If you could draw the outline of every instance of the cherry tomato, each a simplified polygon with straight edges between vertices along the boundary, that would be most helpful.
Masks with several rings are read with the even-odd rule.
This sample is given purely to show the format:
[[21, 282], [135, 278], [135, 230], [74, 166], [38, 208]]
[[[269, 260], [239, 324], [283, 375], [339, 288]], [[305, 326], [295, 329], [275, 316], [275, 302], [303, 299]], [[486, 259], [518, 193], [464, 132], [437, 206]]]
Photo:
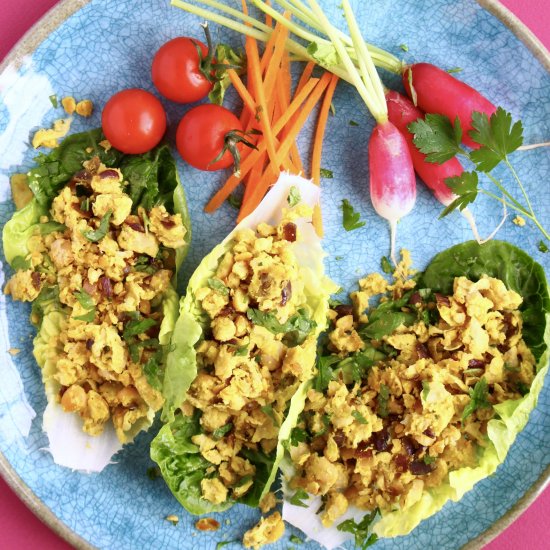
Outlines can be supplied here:
[[152, 65], [152, 79], [155, 86], [160, 93], [169, 100], [180, 103], [190, 103], [195, 102], [203, 98], [212, 90], [213, 84], [204, 74], [196, 47], [200, 48], [203, 59], [208, 55], [208, 46], [197, 40], [186, 37], [179, 37], [169, 41], [158, 50], [154, 57]]
[[[192, 166], [201, 170], [212, 171], [229, 167], [235, 160], [228, 148], [220, 159], [214, 162], [227, 144], [226, 140], [235, 136], [237, 143], [239, 134], [242, 136], [243, 129], [239, 120], [232, 112], [221, 106], [213, 104], [204, 104], [193, 108], [184, 115], [179, 124], [176, 137], [177, 149], [184, 160]], [[241, 148], [241, 144], [236, 144], [237, 149]]]
[[156, 146], [162, 138], [166, 129], [166, 115], [163, 107], [159, 100], [152, 94], [142, 89], [127, 89], [113, 95], [106, 104], [102, 113], [102, 127], [105, 135], [113, 147], [127, 154], [139, 154], [147, 152]]

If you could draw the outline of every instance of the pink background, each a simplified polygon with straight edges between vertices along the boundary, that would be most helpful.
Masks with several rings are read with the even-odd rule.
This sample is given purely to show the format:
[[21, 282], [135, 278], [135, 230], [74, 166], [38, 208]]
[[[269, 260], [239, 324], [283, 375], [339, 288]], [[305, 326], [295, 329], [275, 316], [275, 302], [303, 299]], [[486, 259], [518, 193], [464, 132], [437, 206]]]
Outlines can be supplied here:
[[[0, 477], [0, 550], [16, 549], [21, 550], [66, 550], [72, 548], [37, 519], [18, 498]], [[548, 536], [549, 528], [548, 518], [550, 514], [550, 488], [546, 488], [535, 503], [495, 540], [487, 546], [485, 550], [543, 550], [549, 548]], [[0, 14], [0, 61], [4, 57], [22, 35], [49, 9], [56, 4], [58, 0], [2, 0]], [[546, 0], [502, 0], [502, 3], [514, 13], [530, 28], [546, 47], [550, 49], [550, 2]]]

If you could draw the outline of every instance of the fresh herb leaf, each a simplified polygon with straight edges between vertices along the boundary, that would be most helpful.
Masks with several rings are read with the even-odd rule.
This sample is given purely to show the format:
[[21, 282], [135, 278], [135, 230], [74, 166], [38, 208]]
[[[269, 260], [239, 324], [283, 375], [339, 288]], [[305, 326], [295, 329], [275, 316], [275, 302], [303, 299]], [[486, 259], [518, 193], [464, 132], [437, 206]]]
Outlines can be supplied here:
[[149, 256], [145, 255], [139, 255], [133, 267], [136, 272], [142, 272], [150, 274], [154, 274], [158, 270], [156, 266], [150, 262], [153, 260]]
[[368, 346], [363, 350], [355, 353], [339, 361], [335, 370], [341, 371], [344, 382], [347, 384], [354, 382], [360, 382], [365, 379], [366, 379], [371, 368], [376, 362], [386, 358], [385, 354], [374, 347]]
[[221, 548], [234, 543], [237, 544], [240, 542], [238, 540], [234, 540], [232, 541], [221, 541], [216, 544], [216, 550], [221, 550]]
[[323, 436], [328, 430], [330, 426], [331, 417], [329, 413], [324, 413], [321, 418], [321, 419], [323, 423], [323, 427], [320, 431], [313, 433], [312, 432], [312, 437], [316, 438], [317, 437]]
[[387, 418], [389, 414], [388, 403], [389, 405], [390, 392], [389, 387], [384, 384], [381, 384], [377, 400], [378, 400], [378, 404], [377, 411], [378, 415], [383, 418]]
[[346, 231], [350, 231], [358, 229], [364, 226], [366, 222], [360, 220], [360, 214], [356, 212], [351, 204], [347, 199], [343, 199], [342, 202], [341, 207], [343, 214], [343, 226]]
[[90, 309], [95, 308], [95, 303], [91, 295], [83, 289], [79, 289], [81, 290], [75, 292], [75, 296], [77, 300], [83, 309], [89, 310]]
[[431, 456], [427, 454], [423, 457], [423, 462], [428, 465], [433, 464], [436, 460], [436, 458]]
[[486, 113], [472, 112], [472, 122], [473, 130], [469, 132], [470, 137], [482, 147], [470, 152], [470, 159], [475, 163], [477, 170], [487, 173], [494, 169], [499, 162], [507, 160], [507, 156], [523, 144], [523, 129], [521, 121], [516, 121], [512, 126], [512, 115], [500, 107], [493, 113], [489, 119]]
[[150, 386], [159, 391], [160, 391], [162, 387], [161, 380], [161, 370], [162, 350], [159, 349], [154, 355], [149, 358], [143, 366], [143, 371]]
[[538, 244], [538, 250], [543, 253], [547, 253], [549, 249], [547, 245], [541, 240], [540, 240]]
[[324, 168], [320, 168], [320, 175], [322, 178], [329, 179], [333, 179], [334, 175], [333, 176], [333, 171]]
[[440, 164], [444, 163], [463, 151], [461, 147], [462, 134], [462, 130], [460, 122], [457, 116], [453, 125], [447, 116], [436, 114], [427, 114], [424, 119], [420, 119], [413, 122], [408, 125], [409, 131], [414, 134], [413, 140], [415, 145], [420, 151], [426, 155], [426, 161], [428, 162]]
[[392, 274], [393, 270], [392, 266], [389, 260], [386, 256], [383, 256], [381, 260], [381, 268], [383, 272], [387, 274]]
[[410, 294], [408, 293], [399, 300], [390, 300], [381, 304], [369, 314], [368, 322], [360, 327], [358, 332], [362, 339], [366, 341], [371, 340], [379, 340], [384, 336], [391, 334], [401, 325], [409, 326], [417, 321], [417, 314], [402, 310], [407, 303]]
[[108, 231], [110, 219], [112, 215], [112, 211], [110, 209], [101, 219], [99, 226], [97, 230], [82, 231], [82, 235], [88, 240], [93, 242], [97, 242], [104, 238]]
[[219, 440], [225, 436], [233, 427], [233, 423], [229, 423], [213, 431], [212, 436], [214, 440]]
[[56, 95], [54, 94], [52, 95], [50, 95], [49, 98], [50, 102], [54, 108], [57, 108], [58, 106], [58, 99]]
[[289, 539], [290, 542], [298, 545], [303, 543], [303, 540], [301, 539], [297, 536], [293, 534], [292, 534]]
[[407, 52], [409, 51], [409, 47], [405, 44], [400, 44], [400, 46], [399, 46], [402, 51]]
[[31, 264], [30, 260], [25, 259], [23, 256], [17, 256], [12, 259], [11, 263], [11, 267], [16, 271], [21, 270], [27, 270], [31, 268]]
[[90, 323], [94, 321], [96, 313], [96, 312], [95, 308], [80, 316], [75, 316], [74, 319], [75, 319]]
[[308, 440], [308, 435], [306, 430], [298, 427], [296, 427], [292, 429], [290, 437], [290, 445], [293, 446], [297, 446], [300, 442], [304, 442]]
[[360, 411], [354, 410], [351, 414], [355, 420], [356, 420], [361, 424], [365, 425], [368, 424], [368, 420], [359, 412]]
[[303, 489], [299, 488], [296, 492], [289, 500], [290, 504], [297, 506], [304, 507], [308, 507], [308, 504], [303, 501], [309, 498], [309, 497], [308, 493]]
[[282, 341], [287, 347], [294, 347], [303, 343], [307, 337], [316, 326], [316, 322], [310, 318], [306, 310], [301, 309], [288, 320], [284, 323], [280, 323], [273, 312], [263, 312], [252, 308], [247, 310], [247, 316], [250, 321], [256, 325], [262, 326], [274, 334], [284, 333]]
[[352, 120], [350, 120], [349, 123], [350, 126], [359, 126], [359, 125], [356, 121]]
[[300, 192], [298, 188], [294, 186], [292, 186], [289, 191], [288, 198], [287, 196], [287, 201], [290, 207], [295, 207], [301, 200], [301, 196]]
[[469, 390], [470, 396], [470, 402], [465, 407], [462, 414], [462, 422], [463, 422], [478, 409], [485, 408], [491, 408], [492, 406], [488, 399], [489, 396], [488, 391], [488, 385], [486, 380], [483, 376], [475, 385], [474, 388]]
[[85, 212], [89, 212], [90, 210], [90, 197], [86, 197], [85, 199], [81, 201], [80, 205], [80, 209]]
[[241, 209], [242, 202], [242, 198], [238, 196], [234, 193], [231, 193], [227, 199], [227, 201], [230, 205], [231, 206], [237, 210]]
[[450, 74], [462, 72], [463, 69], [460, 67], [456, 67], [448, 69], [447, 70], [446, 72]]
[[246, 356], [248, 353], [248, 345], [241, 345], [243, 346], [239, 346], [235, 349], [234, 356]]
[[341, 358], [336, 355], [319, 356], [317, 362], [317, 374], [313, 382], [314, 389], [320, 392], [323, 392], [327, 389], [330, 382], [335, 379], [332, 366], [340, 362]]
[[348, 532], [354, 535], [356, 546], [363, 550], [375, 543], [378, 539], [377, 535], [372, 532], [371, 527], [379, 515], [379, 510], [376, 509], [370, 513], [365, 515], [363, 519], [358, 523], [352, 519], [347, 520], [338, 525], [337, 529], [342, 532]]
[[428, 395], [430, 391], [430, 385], [428, 381], [426, 380], [422, 380], [422, 388], [421, 397], [423, 401], [426, 401]]
[[458, 208], [460, 211], [464, 210], [467, 206], [475, 201], [479, 191], [479, 180], [477, 172], [474, 171], [470, 172], [465, 171], [461, 175], [448, 178], [446, 178], [445, 182], [448, 186], [458, 197], [443, 210], [439, 217], [439, 218], [443, 218], [451, 212]]
[[223, 282], [216, 278], [209, 278], [207, 281], [208, 286], [213, 290], [224, 296], [228, 296], [229, 295], [229, 291], [228, 287], [223, 284]]
[[38, 225], [41, 235], [46, 235], [50, 234], [54, 232], [64, 232], [67, 228], [65, 225], [54, 221], [44, 222]]
[[123, 331], [123, 336], [124, 340], [128, 340], [132, 337], [145, 333], [149, 329], [157, 324], [157, 320], [150, 318], [145, 318], [141, 319], [140, 318], [129, 321]]

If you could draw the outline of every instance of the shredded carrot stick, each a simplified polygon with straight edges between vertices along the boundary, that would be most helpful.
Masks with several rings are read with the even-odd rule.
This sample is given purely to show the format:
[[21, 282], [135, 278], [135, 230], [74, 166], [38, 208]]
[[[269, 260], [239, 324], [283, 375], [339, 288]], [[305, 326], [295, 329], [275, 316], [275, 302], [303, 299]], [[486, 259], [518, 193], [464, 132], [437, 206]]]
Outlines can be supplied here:
[[[320, 185], [321, 169], [321, 159], [323, 144], [323, 140], [334, 93], [338, 80], [337, 75], [332, 75], [330, 82], [328, 86], [320, 109], [312, 148], [311, 177], [315, 184]], [[313, 217], [313, 225], [317, 233], [321, 238], [323, 235], [323, 230], [321, 209], [320, 205], [315, 205]]]
[[251, 66], [252, 79], [249, 83], [252, 87], [257, 104], [261, 130], [267, 145], [267, 150], [270, 161], [270, 168], [275, 175], [279, 173], [280, 165], [275, 148], [274, 142], [274, 138], [270, 123], [268, 119], [267, 103], [261, 75], [258, 47], [256, 40], [252, 39], [247, 35], [245, 46], [248, 64]]
[[323, 140], [334, 93], [338, 80], [337, 75], [332, 75], [331, 79], [326, 91], [319, 113], [316, 130], [314, 136], [312, 152], [311, 171], [311, 179], [318, 185], [320, 185], [321, 156], [322, 154]]
[[239, 96], [242, 100], [245, 107], [253, 114], [256, 112], [256, 103], [244, 84], [240, 77], [234, 69], [228, 69], [227, 73], [233, 85]]
[[[257, 143], [258, 150], [252, 150], [245, 160], [241, 164], [241, 173], [239, 178], [233, 174], [228, 179], [205, 207], [205, 212], [213, 212], [222, 204], [244, 178], [259, 157], [266, 149], [266, 140], [262, 139]], [[288, 108], [281, 118], [277, 120], [273, 128], [273, 134], [277, 136], [306, 100], [319, 82], [319, 79], [312, 78], [292, 100]]]
[[[287, 155], [300, 130], [330, 82], [331, 75], [326, 72], [316, 84], [315, 88], [308, 97], [295, 120], [292, 124], [287, 135], [282, 142], [277, 153], [282, 157]], [[244, 217], [252, 212], [258, 205], [270, 186], [275, 182], [264, 173], [264, 175], [259, 183], [254, 188], [247, 203], [242, 205], [238, 220], [241, 221]], [[302, 89], [305, 90], [308, 84]]]
[[[273, 50], [269, 66], [267, 70], [264, 82], [264, 88], [266, 91], [268, 102], [272, 95], [275, 87], [276, 78], [280, 77], [282, 57], [285, 51], [285, 45], [288, 35], [288, 27], [278, 24], [276, 30], [277, 34], [273, 46]], [[285, 18], [289, 19], [290, 15], [286, 12], [284, 13]]]
[[274, 48], [274, 45], [277, 39], [277, 36], [280, 34], [282, 25], [277, 24], [271, 34], [265, 46], [264, 53], [261, 59], [260, 63], [260, 67], [262, 75], [266, 75], [265, 74], [270, 64]]

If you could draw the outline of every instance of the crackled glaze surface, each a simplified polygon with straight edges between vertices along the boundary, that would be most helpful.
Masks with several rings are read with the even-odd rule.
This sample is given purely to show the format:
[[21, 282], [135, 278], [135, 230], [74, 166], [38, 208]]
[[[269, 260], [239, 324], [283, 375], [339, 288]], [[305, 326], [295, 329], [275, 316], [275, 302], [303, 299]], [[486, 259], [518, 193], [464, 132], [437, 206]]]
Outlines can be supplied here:
[[[31, 490], [73, 531], [97, 548], [208, 549], [221, 540], [237, 540], [257, 519], [257, 512], [239, 505], [229, 512], [215, 515], [223, 527], [215, 534], [197, 534], [193, 519], [183, 511], [160, 479], [150, 481], [145, 472], [151, 464], [147, 450], [155, 428], [124, 449], [104, 472], [87, 477], [53, 465], [40, 424], [46, 401], [30, 343], [34, 333], [28, 321], [29, 308], [0, 296], [0, 350], [2, 365], [0, 392], [0, 451]], [[91, 98], [98, 108], [91, 121], [74, 120], [73, 131], [98, 125], [101, 106], [110, 95], [121, 88], [134, 86], [152, 89], [148, 73], [152, 52], [169, 38], [182, 34], [200, 35], [199, 20], [171, 7], [162, 0], [93, 0], [52, 33], [19, 69], [8, 67], [0, 76], [0, 225], [12, 214], [7, 175], [30, 167], [33, 154], [27, 147], [32, 131], [63, 115], [53, 109], [48, 98], [52, 94]], [[380, 0], [365, 2], [353, 2], [366, 37], [409, 61], [426, 60], [446, 68], [463, 67], [460, 77], [476, 85], [479, 90], [523, 120], [527, 144], [546, 140], [550, 134], [550, 77], [526, 49], [503, 25], [470, 0]], [[367, 141], [373, 124], [352, 89], [342, 84], [335, 95], [336, 116], [329, 119], [323, 164], [335, 177], [322, 182], [328, 273], [347, 290], [360, 275], [378, 269], [380, 257], [388, 252], [389, 241], [386, 223], [376, 216], [368, 199]], [[494, 476], [482, 482], [459, 503], [450, 504], [408, 536], [397, 541], [381, 541], [375, 547], [417, 549], [458, 548], [484, 531], [521, 497], [550, 463], [550, 391], [547, 384], [526, 429], [518, 438], [507, 459]], [[421, 185], [415, 210], [399, 224], [398, 243], [412, 251], [418, 269], [423, 267], [434, 253], [471, 237], [467, 223], [457, 214], [438, 222], [439, 205]], [[222, 178], [179, 166], [191, 210], [194, 231], [192, 249], [183, 269], [180, 290], [202, 257], [231, 229], [235, 213], [228, 204], [215, 214], [207, 217], [201, 210]], [[549, 150], [516, 153], [513, 160], [535, 201], [541, 220], [550, 218]], [[498, 236], [524, 248], [549, 270], [550, 256], [537, 251], [539, 235], [529, 227], [519, 228], [508, 221]], [[341, 227], [340, 199], [349, 198], [367, 223], [362, 229], [347, 234]], [[474, 209], [482, 234], [489, 233], [502, 215], [494, 203], [479, 200]], [[173, 128], [186, 107], [167, 105], [170, 122]], [[335, 22], [344, 22], [335, 2], [323, 2]], [[240, 37], [216, 28], [219, 38], [237, 47]], [[310, 121], [299, 143], [305, 158], [312, 126]], [[162, 519], [171, 513], [181, 517], [177, 528]], [[290, 527], [285, 538], [272, 548], [289, 548]], [[0, 277], [2, 286], [11, 272], [4, 262]], [[14, 358], [7, 353], [8, 348], [22, 349]], [[397, 79], [386, 76], [388, 84], [398, 85]], [[237, 105], [234, 96], [230, 95], [227, 103]], [[407, 44], [407, 54], [398, 47]], [[299, 548], [316, 548], [313, 543]]]

